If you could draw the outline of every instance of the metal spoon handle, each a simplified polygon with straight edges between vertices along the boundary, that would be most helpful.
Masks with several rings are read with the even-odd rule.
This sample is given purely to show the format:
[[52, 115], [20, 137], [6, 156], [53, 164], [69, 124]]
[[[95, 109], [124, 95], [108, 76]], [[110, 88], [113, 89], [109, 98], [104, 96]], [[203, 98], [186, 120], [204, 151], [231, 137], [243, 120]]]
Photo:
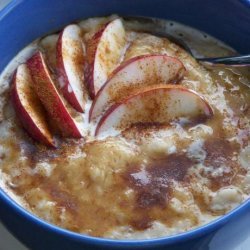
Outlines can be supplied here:
[[241, 56], [233, 56], [229, 57], [211, 58], [197, 58], [198, 61], [215, 64], [231, 65], [240, 66], [250, 66], [250, 55], [243, 55]]

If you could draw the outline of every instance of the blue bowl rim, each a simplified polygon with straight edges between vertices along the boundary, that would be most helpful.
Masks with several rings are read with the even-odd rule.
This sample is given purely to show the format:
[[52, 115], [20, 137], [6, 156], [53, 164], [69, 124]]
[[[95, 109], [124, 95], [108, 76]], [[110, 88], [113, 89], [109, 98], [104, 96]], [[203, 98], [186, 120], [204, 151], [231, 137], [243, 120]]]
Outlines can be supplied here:
[[[123, 240], [118, 239], [100, 238], [82, 234], [71, 231], [64, 229], [45, 221], [41, 219], [24, 208], [16, 202], [9, 196], [0, 187], [0, 199], [21, 216], [35, 224], [49, 231], [67, 238], [71, 237], [75, 241], [85, 242], [89, 244], [102, 246], [106, 245], [119, 247], [120, 246], [148, 246], [167, 245], [184, 242], [196, 238], [203, 236], [212, 232], [218, 229], [232, 219], [235, 218], [246, 210], [250, 210], [250, 197], [241, 204], [226, 214], [208, 223], [188, 231], [173, 235], [150, 239]], [[0, 11], [0, 21], [9, 13], [16, 7], [25, 0], [13, 0]], [[246, 3], [250, 6], [250, 0], [240, 0]]]

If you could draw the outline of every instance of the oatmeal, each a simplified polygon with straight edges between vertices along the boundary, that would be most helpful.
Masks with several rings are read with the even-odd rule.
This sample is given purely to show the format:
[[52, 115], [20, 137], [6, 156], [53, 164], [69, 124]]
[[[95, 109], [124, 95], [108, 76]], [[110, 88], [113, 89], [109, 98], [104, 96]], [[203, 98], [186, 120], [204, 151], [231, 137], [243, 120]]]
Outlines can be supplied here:
[[[66, 27], [60, 32], [35, 41], [17, 55], [2, 74], [0, 81], [0, 187], [22, 206], [39, 217], [60, 227], [80, 233], [100, 237], [123, 239], [152, 238], [180, 233], [205, 224], [225, 214], [249, 198], [250, 190], [250, 92], [249, 88], [250, 76], [248, 69], [217, 67], [206, 68], [200, 64], [186, 51], [167, 39], [149, 34], [143, 25], [137, 22], [123, 20], [115, 15], [107, 18], [92, 18]], [[181, 31], [192, 46], [192, 35], [197, 49], [196, 54], [208, 56], [222, 56], [234, 53], [231, 49], [212, 38], [206, 40], [199, 32], [183, 25], [167, 21], [169, 32]]]

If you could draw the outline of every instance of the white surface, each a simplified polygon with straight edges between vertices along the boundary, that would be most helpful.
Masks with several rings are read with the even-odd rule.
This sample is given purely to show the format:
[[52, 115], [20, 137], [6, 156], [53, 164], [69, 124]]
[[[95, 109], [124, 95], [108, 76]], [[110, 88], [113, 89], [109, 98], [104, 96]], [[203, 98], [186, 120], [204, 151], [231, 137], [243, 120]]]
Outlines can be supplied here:
[[19, 241], [14, 238], [4, 227], [0, 222], [0, 250], [26, 250], [27, 248], [20, 244]]
[[[0, 222], [0, 250], [26, 250], [28, 249], [21, 244], [20, 245], [19, 241], [14, 238], [4, 227]], [[233, 250], [246, 250], [250, 249], [250, 234], [249, 237], [238, 245], [236, 248], [232, 249]], [[0, 9], [4, 7], [10, 0], [0, 0]], [[210, 244], [212, 245], [208, 248], [211, 250], [217, 250], [212, 247], [213, 244]], [[249, 225], [249, 221], [247, 221], [247, 226]]]

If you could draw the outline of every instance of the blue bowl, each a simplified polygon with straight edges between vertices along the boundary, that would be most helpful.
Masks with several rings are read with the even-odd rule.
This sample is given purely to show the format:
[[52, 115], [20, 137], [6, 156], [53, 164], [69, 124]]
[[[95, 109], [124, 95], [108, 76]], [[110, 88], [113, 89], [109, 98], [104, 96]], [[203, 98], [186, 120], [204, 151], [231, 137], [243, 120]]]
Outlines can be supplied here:
[[[173, 1], [159, 0], [87, 0], [40, 0], [15, 0], [0, 13], [0, 73], [10, 60], [25, 46], [35, 39], [48, 33], [58, 29], [75, 20], [95, 16], [107, 15], [113, 13], [124, 15], [139, 15], [163, 18], [175, 20], [202, 30], [218, 38], [242, 53], [250, 53], [250, 0], [211, 0], [207, 1], [193, 0], [177, 0]], [[129, 241], [102, 239], [78, 234], [59, 228], [41, 220], [23, 209], [0, 190], [0, 219], [13, 234], [31, 249], [58, 249], [62, 250], [67, 249], [71, 250], [84, 249], [163, 249], [177, 250], [214, 249], [233, 249], [236, 245], [245, 240], [250, 233], [249, 223], [250, 219], [250, 204], [249, 200], [228, 214], [209, 224], [188, 232], [173, 236], [150, 240], [139, 240]]]

